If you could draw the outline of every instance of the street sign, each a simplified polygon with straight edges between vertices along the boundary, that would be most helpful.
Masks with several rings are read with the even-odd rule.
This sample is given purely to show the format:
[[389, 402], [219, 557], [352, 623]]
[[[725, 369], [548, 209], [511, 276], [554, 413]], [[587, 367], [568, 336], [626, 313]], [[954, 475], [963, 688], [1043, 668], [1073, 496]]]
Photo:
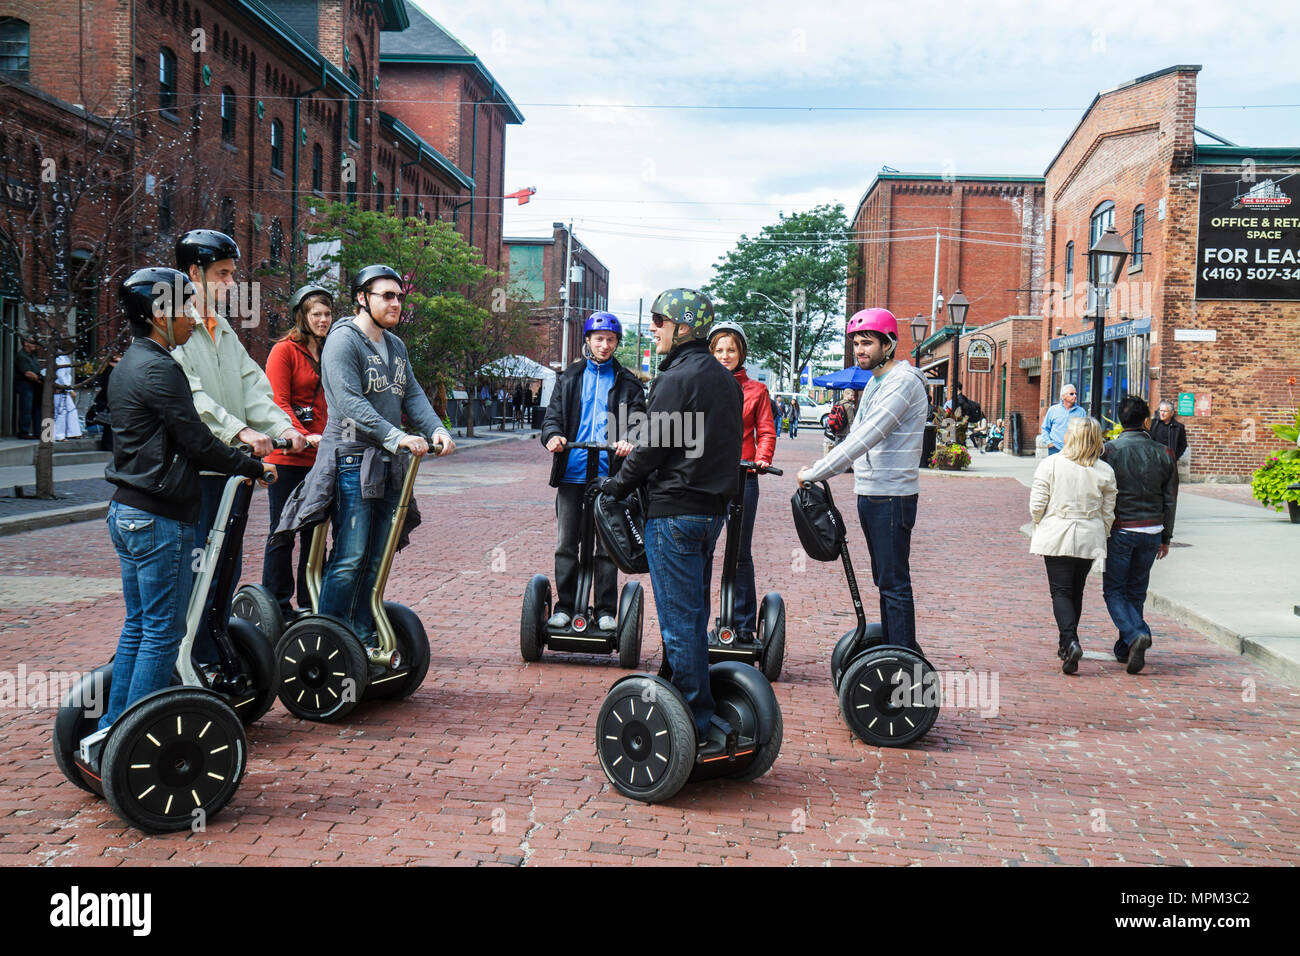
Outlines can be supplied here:
[[992, 365], [992, 346], [989, 342], [982, 339], [975, 339], [970, 342], [967, 352], [967, 371], [975, 373], [986, 373], [991, 371]]
[[1179, 393], [1177, 406], [1178, 410], [1178, 415], [1186, 417], [1193, 415], [1194, 409], [1195, 393]]
[[1217, 341], [1217, 330], [1213, 329], [1180, 329], [1176, 328], [1174, 331], [1174, 341], [1190, 341], [1213, 342]]

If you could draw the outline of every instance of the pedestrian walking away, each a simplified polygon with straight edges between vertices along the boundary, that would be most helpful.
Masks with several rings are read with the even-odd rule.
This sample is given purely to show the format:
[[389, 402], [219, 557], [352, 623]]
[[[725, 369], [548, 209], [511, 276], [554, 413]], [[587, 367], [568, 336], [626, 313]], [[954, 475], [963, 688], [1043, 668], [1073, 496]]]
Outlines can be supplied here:
[[1128, 395], [1119, 406], [1121, 434], [1104, 446], [1102, 458], [1114, 469], [1118, 491], [1114, 521], [1107, 547], [1108, 558], [1103, 579], [1103, 597], [1118, 634], [1114, 649], [1116, 660], [1127, 663], [1127, 672], [1137, 674], [1145, 667], [1146, 654], [1154, 640], [1143, 613], [1153, 562], [1167, 556], [1172, 536], [1176, 510], [1177, 468], [1165, 445], [1155, 442], [1146, 431], [1150, 411], [1145, 399]]
[[1058, 654], [1064, 674], [1076, 674], [1083, 651], [1077, 634], [1087, 577], [1095, 560], [1106, 561], [1107, 540], [1115, 515], [1116, 489], [1115, 473], [1108, 464], [1099, 460], [1102, 449], [1102, 432], [1099, 422], [1085, 415], [1071, 418], [1063, 442], [1062, 454], [1043, 459], [1035, 470], [1028, 506], [1035, 525], [1029, 553], [1043, 556], [1058, 633]]

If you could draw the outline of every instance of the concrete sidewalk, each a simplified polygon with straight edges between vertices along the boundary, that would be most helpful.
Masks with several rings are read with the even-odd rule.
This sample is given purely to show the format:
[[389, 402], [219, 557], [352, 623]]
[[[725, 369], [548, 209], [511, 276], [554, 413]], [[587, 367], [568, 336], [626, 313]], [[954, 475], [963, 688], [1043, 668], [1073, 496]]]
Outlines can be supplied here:
[[[1221, 486], [1184, 482], [1180, 488], [1173, 544], [1168, 558], [1157, 562], [1152, 571], [1149, 592], [1149, 607], [1197, 630], [1212, 641], [1252, 659], [1292, 684], [1300, 685], [1300, 615], [1300, 526], [1292, 525], [1285, 513], [1210, 496], [1208, 492]], [[962, 472], [932, 472], [959, 480], [978, 478], [1014, 478], [1028, 489], [1039, 460], [992, 453], [974, 456], [970, 468]], [[1032, 523], [1021, 527], [1027, 535], [1032, 533]]]

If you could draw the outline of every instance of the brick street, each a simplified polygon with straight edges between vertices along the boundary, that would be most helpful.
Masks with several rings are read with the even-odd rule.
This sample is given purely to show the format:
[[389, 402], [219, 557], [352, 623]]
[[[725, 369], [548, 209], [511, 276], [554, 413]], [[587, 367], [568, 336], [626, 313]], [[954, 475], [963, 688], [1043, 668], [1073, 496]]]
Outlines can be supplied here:
[[[816, 458], [821, 437], [810, 428], [796, 442], [781, 438], [777, 458], [787, 477], [764, 479], [754, 544], [759, 593], [780, 589], [787, 603], [787, 658], [777, 693], [784, 713], [785, 743], [773, 770], [756, 781], [691, 784], [664, 806], [627, 802], [607, 783], [594, 752], [594, 720], [606, 690], [623, 673], [611, 659], [546, 653], [540, 663], [524, 664], [517, 645], [521, 593], [532, 572], [553, 570], [554, 518], [547, 457], [534, 442], [507, 442], [426, 465], [417, 487], [426, 522], [396, 561], [387, 597], [413, 606], [429, 630], [433, 659], [425, 685], [407, 702], [363, 704], [340, 726], [298, 721], [278, 704], [249, 731], [250, 760], [242, 788], [203, 833], [147, 837], [122, 825], [106, 804], [65, 781], [49, 752], [53, 709], [0, 708], [0, 863], [9, 864], [619, 864], [1271, 864], [1300, 862], [1300, 692], [1186, 628], [1152, 615], [1156, 641], [1143, 674], [1131, 676], [1107, 654], [1114, 637], [1095, 575], [1089, 582], [1081, 631], [1087, 655], [1074, 679], [1060, 674], [1045, 572], [1018, 529], [1027, 519], [1027, 491], [1013, 479], [969, 479], [925, 473], [912, 555], [919, 638], [940, 671], [981, 672], [998, 692], [996, 715], [972, 701], [943, 711], [930, 734], [908, 750], [868, 748], [847, 731], [829, 677], [830, 648], [853, 620], [839, 564], [801, 563], [788, 505], [795, 468]], [[122, 620], [116, 558], [102, 521], [0, 538], [0, 671], [84, 671], [109, 658]], [[834, 483], [870, 618], [877, 603], [847, 476]], [[246, 538], [245, 581], [259, 577], [266, 519], [261, 495]], [[660, 647], [648, 580], [643, 666], [657, 667]]]

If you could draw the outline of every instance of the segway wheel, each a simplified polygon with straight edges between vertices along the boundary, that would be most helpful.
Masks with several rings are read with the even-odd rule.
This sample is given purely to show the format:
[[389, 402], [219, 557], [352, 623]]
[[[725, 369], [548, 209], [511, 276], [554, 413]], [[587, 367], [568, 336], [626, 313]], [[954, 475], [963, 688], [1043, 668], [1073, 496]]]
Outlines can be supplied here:
[[760, 607], [758, 618], [758, 639], [762, 647], [760, 659], [760, 668], [765, 677], [771, 682], [775, 682], [779, 679], [783, 664], [785, 649], [785, 611], [783, 599], [779, 593], [771, 592], [765, 596]]
[[[843, 670], [846, 664], [846, 658], [853, 646], [856, 629], [848, 632], [840, 638], [832, 652], [831, 661], [831, 673], [833, 684], [838, 692], [841, 681]], [[872, 622], [865, 625], [865, 648], [869, 649], [884, 643], [883, 630], [879, 623]]]
[[86, 792], [96, 793], [75, 765], [76, 752], [83, 738], [96, 731], [100, 718], [107, 709], [111, 685], [113, 664], [109, 663], [87, 673], [71, 688], [60, 705], [53, 728], [53, 750], [56, 764], [67, 779]]
[[642, 643], [644, 608], [644, 598], [642, 586], [637, 581], [628, 581], [624, 586], [621, 593], [618, 623], [618, 643], [619, 667], [633, 669], [638, 667]]
[[231, 606], [231, 613], [233, 617], [249, 622], [259, 629], [271, 647], [276, 645], [283, 632], [285, 624], [279, 604], [268, 589], [259, 584], [248, 584], [240, 587], [234, 595]]
[[884, 644], [861, 654], [852, 660], [844, 673], [839, 689], [840, 706], [843, 717], [854, 734], [867, 743], [876, 746], [902, 747], [922, 737], [935, 722], [939, 709], [938, 674], [925, 658], [908, 649]]
[[674, 796], [687, 781], [695, 762], [696, 738], [693, 717], [679, 692], [665, 681], [648, 675], [634, 675], [616, 683], [601, 706], [597, 722], [597, 750], [602, 768], [614, 787], [625, 796], [646, 803], [662, 802]]
[[273, 647], [260, 629], [246, 619], [232, 618], [228, 625], [228, 634], [235, 647], [240, 669], [249, 679], [250, 688], [241, 695], [222, 695], [235, 710], [245, 726], [251, 725], [265, 715], [274, 702], [277, 694], [276, 660]]
[[729, 778], [744, 781], [755, 780], [770, 770], [779, 754], [783, 738], [783, 722], [780, 707], [769, 681], [753, 668], [738, 661], [727, 661], [710, 667], [710, 687], [715, 700], [715, 712], [732, 725], [739, 737], [756, 741], [758, 746], [751, 757], [738, 758], [736, 769], [726, 774]]
[[362, 642], [342, 623], [331, 618], [313, 615], [299, 620], [286, 630], [276, 648], [279, 699], [291, 713], [300, 718], [322, 722], [340, 721], [352, 711], [365, 693], [368, 685], [368, 659]]
[[423, 683], [428, 671], [430, 660], [430, 647], [422, 621], [411, 608], [392, 602], [384, 602], [384, 608], [395, 633], [398, 650], [401, 656], [401, 669], [393, 674], [377, 678], [369, 685], [366, 696], [378, 699], [403, 699], [408, 697]]
[[240, 785], [246, 764], [246, 742], [242, 723], [233, 709], [222, 698], [205, 689], [179, 688], [148, 697], [122, 714], [109, 736], [101, 764], [105, 798], [120, 818], [145, 832], [158, 833], [189, 829], [198, 821], [205, 822], [225, 807]]
[[551, 614], [551, 586], [548, 578], [542, 574], [535, 574], [525, 588], [521, 613], [520, 642], [521, 655], [525, 661], [539, 661], [543, 652], [546, 623]]

